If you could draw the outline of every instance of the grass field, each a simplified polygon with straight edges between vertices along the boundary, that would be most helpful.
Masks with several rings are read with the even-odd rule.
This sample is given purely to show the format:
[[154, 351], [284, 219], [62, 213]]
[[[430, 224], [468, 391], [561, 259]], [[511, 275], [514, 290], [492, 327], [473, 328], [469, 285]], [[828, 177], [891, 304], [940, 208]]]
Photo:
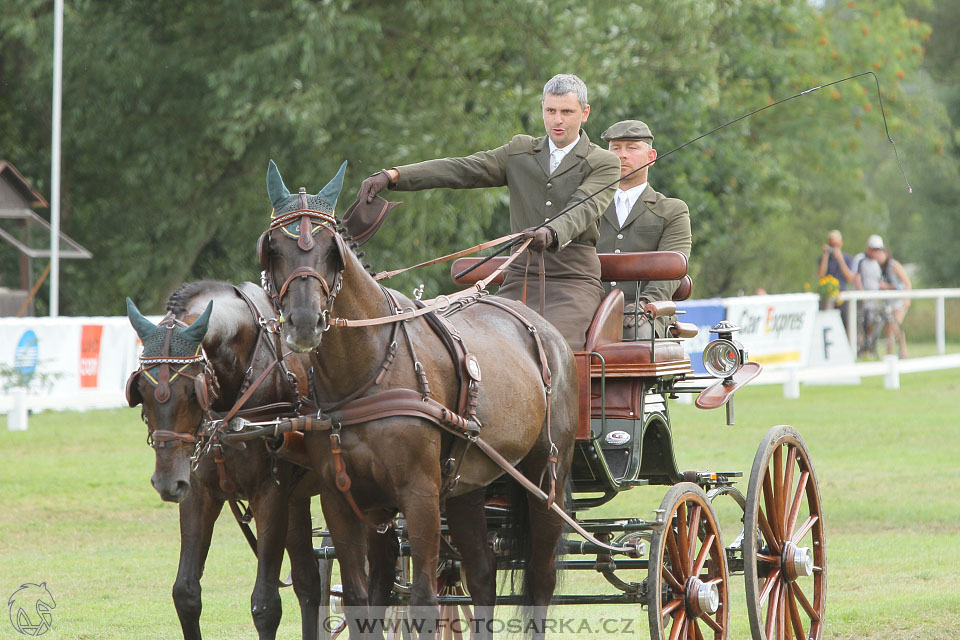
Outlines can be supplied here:
[[[952, 640], [960, 637], [960, 414], [960, 372], [947, 371], [902, 376], [900, 391], [884, 391], [881, 378], [870, 378], [853, 387], [804, 387], [799, 400], [783, 400], [780, 386], [748, 388], [737, 394], [737, 426], [726, 427], [722, 411], [704, 412], [682, 405], [671, 405], [679, 467], [749, 472], [757, 445], [770, 425], [791, 423], [802, 433], [812, 453], [825, 505], [828, 567], [827, 638], [908, 639]], [[44, 413], [31, 416], [29, 432], [7, 432], [5, 419], [0, 417], [0, 595], [4, 600], [24, 582], [46, 583], [57, 602], [49, 638], [134, 640], [180, 638], [180, 630], [170, 593], [176, 570], [179, 542], [176, 506], [162, 502], [149, 483], [154, 460], [136, 409], [80, 413]], [[216, 531], [203, 583], [205, 638], [256, 638], [249, 612], [249, 596], [255, 573], [255, 561], [226, 509]], [[650, 517], [666, 490], [649, 486], [626, 492], [594, 515]], [[733, 577], [732, 638], [749, 638], [740, 577]], [[281, 638], [299, 637], [299, 614], [293, 593], [284, 589]], [[718, 503], [719, 518], [729, 541], [739, 528], [736, 506]], [[605, 590], [600, 576], [566, 576], [565, 590]], [[637, 619], [634, 637], [647, 638], [646, 611], [637, 606], [619, 608], [618, 616]], [[0, 639], [22, 637], [3, 616], [0, 620]], [[579, 607], [563, 614], [582, 617], [598, 615], [594, 609]]]

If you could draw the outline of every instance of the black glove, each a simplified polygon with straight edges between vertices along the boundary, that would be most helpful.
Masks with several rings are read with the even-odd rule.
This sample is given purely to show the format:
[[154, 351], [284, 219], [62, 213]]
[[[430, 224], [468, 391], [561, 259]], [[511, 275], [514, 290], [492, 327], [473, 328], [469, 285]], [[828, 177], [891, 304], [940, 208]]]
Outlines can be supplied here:
[[537, 252], [541, 252], [553, 246], [556, 242], [556, 236], [554, 231], [550, 226], [538, 227], [531, 227], [522, 231], [522, 237], [524, 241], [529, 238], [533, 239], [528, 248], [532, 251]]
[[369, 177], [362, 182], [358, 195], [358, 200], [365, 199], [366, 203], [371, 203], [376, 196], [383, 190], [392, 184], [388, 171], [382, 169]]

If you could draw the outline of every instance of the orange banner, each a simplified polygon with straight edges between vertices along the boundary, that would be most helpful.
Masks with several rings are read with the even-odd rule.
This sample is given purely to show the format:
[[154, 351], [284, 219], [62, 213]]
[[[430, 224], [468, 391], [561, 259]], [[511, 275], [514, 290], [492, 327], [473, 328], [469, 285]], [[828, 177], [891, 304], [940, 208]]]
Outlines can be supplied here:
[[81, 349], [79, 366], [80, 388], [96, 388], [98, 384], [98, 377], [100, 358], [100, 348], [103, 325], [83, 325], [81, 333]]

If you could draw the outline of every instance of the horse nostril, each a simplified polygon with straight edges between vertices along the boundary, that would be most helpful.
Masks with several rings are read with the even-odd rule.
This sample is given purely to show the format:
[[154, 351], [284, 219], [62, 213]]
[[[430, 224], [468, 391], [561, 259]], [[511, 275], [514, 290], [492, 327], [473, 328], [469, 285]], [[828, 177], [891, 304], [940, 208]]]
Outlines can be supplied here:
[[176, 483], [175, 495], [179, 501], [183, 498], [189, 489], [189, 482], [181, 480]]

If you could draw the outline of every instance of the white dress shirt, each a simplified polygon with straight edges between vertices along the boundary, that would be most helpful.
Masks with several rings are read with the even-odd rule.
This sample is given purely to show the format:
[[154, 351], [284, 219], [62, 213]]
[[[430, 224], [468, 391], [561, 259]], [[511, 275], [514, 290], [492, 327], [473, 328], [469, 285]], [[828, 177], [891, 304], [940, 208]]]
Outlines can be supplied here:
[[624, 190], [618, 188], [614, 197], [619, 225], [622, 228], [633, 207], [640, 196], [647, 186], [647, 181], [643, 184]]
[[557, 147], [553, 140], [549, 137], [550, 163], [550, 173], [552, 174], [557, 168], [564, 158], [576, 145], [579, 141], [580, 135], [571, 143], [563, 147]]

